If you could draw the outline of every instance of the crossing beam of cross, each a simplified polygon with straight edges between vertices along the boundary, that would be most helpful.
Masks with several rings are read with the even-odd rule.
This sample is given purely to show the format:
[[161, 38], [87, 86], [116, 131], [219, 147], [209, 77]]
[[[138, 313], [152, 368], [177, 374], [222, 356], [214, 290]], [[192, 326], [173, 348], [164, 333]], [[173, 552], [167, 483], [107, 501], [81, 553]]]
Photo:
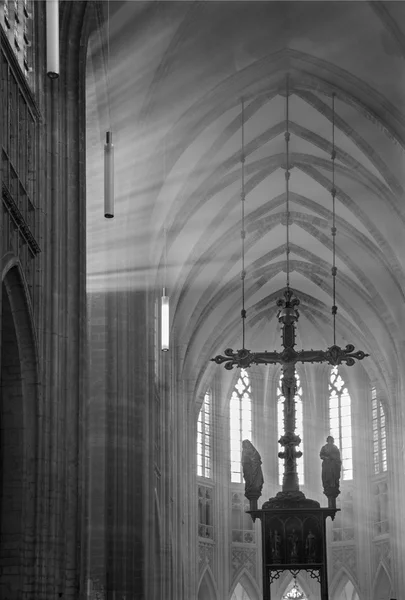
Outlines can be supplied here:
[[352, 344], [347, 344], [344, 349], [334, 344], [325, 350], [304, 350], [298, 351], [294, 350], [296, 334], [295, 330], [299, 315], [297, 308], [299, 300], [288, 286], [284, 293], [284, 298], [280, 298], [277, 302], [279, 309], [277, 317], [282, 326], [282, 342], [283, 350], [279, 352], [273, 351], [252, 352], [245, 348], [235, 351], [229, 348], [224, 351], [224, 355], [218, 355], [210, 360], [218, 364], [224, 364], [225, 369], [232, 370], [234, 366], [242, 368], [246, 368], [254, 364], [281, 364], [283, 374], [281, 383], [284, 400], [284, 434], [278, 442], [284, 447], [284, 451], [279, 453], [279, 457], [284, 459], [283, 492], [295, 492], [299, 490], [296, 460], [303, 454], [295, 448], [301, 443], [299, 436], [295, 434], [295, 423], [296, 363], [327, 363], [334, 366], [344, 363], [348, 366], [353, 366], [357, 360], [361, 360], [369, 355], [360, 350], [356, 351]]
[[300, 304], [298, 299], [289, 287], [284, 291], [284, 299], [278, 299], [277, 304], [280, 308], [277, 317], [282, 326], [282, 344], [284, 348], [281, 352], [273, 351], [252, 352], [245, 348], [235, 351], [229, 348], [224, 351], [224, 355], [218, 355], [210, 360], [222, 365], [230, 371], [234, 367], [246, 368], [254, 364], [269, 364], [294, 365], [298, 362], [305, 363], [328, 363], [335, 366], [345, 362], [349, 366], [353, 366], [356, 360], [361, 360], [369, 355], [360, 350], [356, 351], [352, 344], [347, 344], [344, 349], [334, 344], [325, 350], [304, 350], [298, 351], [294, 350], [295, 342], [295, 325], [299, 318], [299, 313], [296, 307]]

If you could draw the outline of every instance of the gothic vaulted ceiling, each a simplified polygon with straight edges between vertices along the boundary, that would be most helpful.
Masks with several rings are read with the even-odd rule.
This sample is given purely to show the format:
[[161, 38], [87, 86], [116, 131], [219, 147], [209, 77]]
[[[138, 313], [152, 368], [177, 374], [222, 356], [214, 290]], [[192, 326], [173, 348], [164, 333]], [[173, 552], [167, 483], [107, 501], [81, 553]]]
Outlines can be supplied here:
[[[112, 277], [119, 286], [137, 289], [145, 285], [166, 286], [171, 299], [172, 329], [176, 345], [181, 347], [181, 368], [192, 369], [197, 379], [205, 370], [210, 357], [227, 347], [241, 348], [241, 104], [244, 100], [245, 189], [247, 348], [271, 350], [281, 348], [275, 303], [286, 283], [285, 148], [287, 74], [289, 83], [290, 177], [290, 284], [301, 300], [297, 348], [331, 346], [332, 264], [332, 97], [335, 93], [335, 184], [336, 190], [337, 344], [351, 343], [373, 355], [369, 363], [374, 375], [387, 385], [397, 371], [405, 333], [404, 151], [405, 135], [405, 4], [400, 2], [115, 2], [111, 2], [109, 78], [104, 75], [94, 56], [106, 39], [95, 36], [90, 49], [88, 81], [88, 115], [103, 130], [109, 108], [116, 150], [116, 216], [114, 221], [102, 221], [102, 181], [89, 174], [89, 240], [89, 279], [91, 287], [103, 286]], [[101, 241], [107, 239], [107, 253]]]

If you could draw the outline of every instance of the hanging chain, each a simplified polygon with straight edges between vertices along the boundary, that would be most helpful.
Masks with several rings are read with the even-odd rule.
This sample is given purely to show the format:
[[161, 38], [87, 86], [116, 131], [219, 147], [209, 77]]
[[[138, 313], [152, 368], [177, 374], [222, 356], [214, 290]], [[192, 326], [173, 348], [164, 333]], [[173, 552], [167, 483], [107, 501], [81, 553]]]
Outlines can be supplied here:
[[107, 73], [107, 102], [109, 129], [110, 133], [112, 131], [111, 114], [111, 103], [110, 92], [111, 88], [110, 81], [110, 0], [107, 0], [107, 18], [106, 25], [107, 33], [106, 31], [107, 43], [106, 71]]
[[287, 73], [286, 80], [286, 130], [284, 135], [286, 144], [286, 168], [285, 172], [286, 188], [286, 285], [289, 289], [290, 279], [290, 257], [289, 234], [289, 180], [290, 176], [289, 165], [289, 142], [290, 138], [289, 127], [289, 78]]
[[164, 283], [163, 287], [164, 293], [163, 295], [166, 295], [166, 291], [167, 273], [167, 228], [165, 225], [164, 230]]
[[245, 269], [245, 234], [246, 236], [245, 227], [245, 140], [244, 123], [245, 119], [244, 112], [244, 101], [242, 98], [241, 105], [241, 143], [242, 147], [241, 152], [241, 238], [242, 254], [241, 258], [242, 264], [241, 278], [242, 282], [242, 308], [241, 312], [242, 324], [242, 348], [245, 349], [245, 322], [246, 318], [245, 301], [245, 278], [246, 274]]
[[336, 277], [337, 273], [336, 260], [336, 246], [335, 242], [336, 238], [336, 226], [335, 203], [336, 192], [335, 183], [335, 161], [336, 157], [335, 142], [335, 92], [332, 95], [332, 152], [331, 156], [332, 164], [332, 187], [331, 191], [332, 201], [332, 226], [331, 230], [332, 238], [332, 246], [333, 264], [331, 269], [333, 281], [333, 303], [332, 307], [333, 323], [333, 342], [336, 346], [336, 316], [337, 312], [336, 297]]

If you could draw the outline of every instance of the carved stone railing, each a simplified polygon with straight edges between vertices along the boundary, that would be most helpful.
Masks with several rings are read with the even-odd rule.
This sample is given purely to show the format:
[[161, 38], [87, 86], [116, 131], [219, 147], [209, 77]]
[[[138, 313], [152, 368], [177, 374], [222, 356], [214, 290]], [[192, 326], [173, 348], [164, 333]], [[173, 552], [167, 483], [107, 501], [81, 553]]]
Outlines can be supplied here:
[[1, 242], [2, 255], [10, 251], [19, 257], [24, 270], [31, 294], [34, 284], [34, 274], [33, 261], [40, 251], [37, 230], [37, 191], [38, 127], [40, 120], [40, 114], [33, 95], [14, 51], [9, 42], [8, 36], [1, 25], [0, 30], [1, 39], [0, 74], [0, 111], [2, 131], [1, 146], [1, 156], [3, 223]]
[[0, 22], [19, 64], [21, 70], [28, 81], [31, 79], [33, 68], [32, 46], [33, 24], [33, 5], [32, 0], [0, 0]]

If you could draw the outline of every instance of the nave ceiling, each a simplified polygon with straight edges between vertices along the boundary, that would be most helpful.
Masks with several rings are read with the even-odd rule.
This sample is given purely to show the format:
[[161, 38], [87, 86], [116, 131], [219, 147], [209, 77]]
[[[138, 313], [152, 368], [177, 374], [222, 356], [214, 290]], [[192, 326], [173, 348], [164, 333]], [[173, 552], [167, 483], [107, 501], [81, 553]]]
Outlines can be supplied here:
[[87, 101], [93, 124], [97, 119], [102, 141], [110, 113], [116, 153], [116, 217], [106, 222], [102, 214], [102, 145], [97, 165], [89, 159], [88, 184], [89, 289], [102, 289], [112, 282], [120, 288], [161, 287], [166, 279], [176, 346], [181, 346], [181, 370], [201, 381], [211, 357], [228, 347], [241, 348], [241, 98], [245, 113], [246, 347], [257, 350], [281, 348], [275, 303], [286, 283], [285, 168], [285, 97], [287, 74], [289, 83], [290, 177], [290, 283], [301, 301], [297, 347], [325, 347], [332, 345], [332, 240], [330, 230], [332, 223], [332, 94], [335, 94], [336, 195], [337, 343], [342, 346], [350, 342], [371, 354], [369, 369], [388, 389], [398, 373], [404, 348], [405, 296], [404, 190], [405, 96], [405, 5], [399, 2], [110, 2], [110, 54], [107, 78], [94, 57], [106, 38], [94, 36], [90, 49]]

